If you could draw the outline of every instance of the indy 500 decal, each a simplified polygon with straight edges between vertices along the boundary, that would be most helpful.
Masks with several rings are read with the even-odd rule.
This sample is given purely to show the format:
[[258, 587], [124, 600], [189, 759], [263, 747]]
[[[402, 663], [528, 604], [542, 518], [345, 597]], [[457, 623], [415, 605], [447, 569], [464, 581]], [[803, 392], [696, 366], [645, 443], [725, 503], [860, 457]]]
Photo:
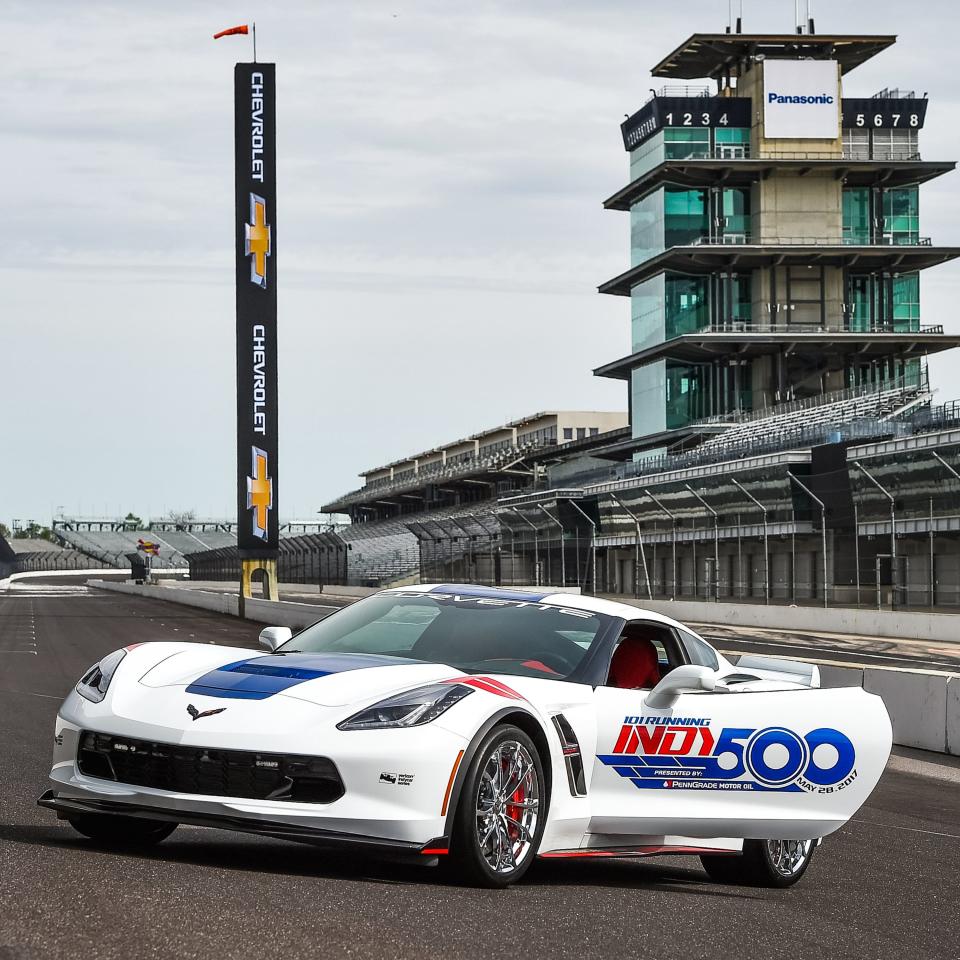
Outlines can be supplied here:
[[801, 791], [824, 794], [841, 790], [856, 779], [855, 750], [849, 738], [837, 730], [821, 726], [802, 735], [784, 727], [774, 726], [759, 729], [726, 727], [716, 730], [706, 718], [626, 716], [611, 755], [599, 755], [599, 760], [640, 789], [688, 789], [734, 791]]

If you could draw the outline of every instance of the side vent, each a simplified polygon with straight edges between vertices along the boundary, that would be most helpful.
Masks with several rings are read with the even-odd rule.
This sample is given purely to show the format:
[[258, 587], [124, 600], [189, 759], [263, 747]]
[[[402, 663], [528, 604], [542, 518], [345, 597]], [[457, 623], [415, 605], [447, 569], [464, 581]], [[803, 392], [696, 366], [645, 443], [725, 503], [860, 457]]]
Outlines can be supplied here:
[[558, 734], [565, 762], [570, 792], [573, 797], [583, 797], [587, 794], [585, 782], [583, 762], [580, 746], [572, 727], [562, 713], [552, 716], [552, 721]]

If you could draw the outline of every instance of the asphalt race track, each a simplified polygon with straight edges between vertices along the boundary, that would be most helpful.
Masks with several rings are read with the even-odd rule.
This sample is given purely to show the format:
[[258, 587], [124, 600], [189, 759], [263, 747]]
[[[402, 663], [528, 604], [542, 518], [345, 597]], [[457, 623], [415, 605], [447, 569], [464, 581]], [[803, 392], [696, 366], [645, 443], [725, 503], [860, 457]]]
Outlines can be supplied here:
[[351, 957], [358, 958], [482, 957], [486, 960], [523, 960], [528, 957], [705, 957], [960, 958], [960, 930], [957, 925], [960, 869], [960, 788], [959, 783], [889, 771], [856, 820], [823, 844], [804, 880], [792, 890], [774, 892], [709, 883], [696, 858], [539, 864], [518, 887], [500, 893], [448, 885], [430, 869], [357, 862], [325, 856], [308, 846], [184, 827], [149, 853], [133, 855], [86, 842], [34, 802], [45, 788], [57, 704], [86, 667], [102, 655], [126, 643], [152, 639], [180, 639], [254, 647], [259, 626], [155, 601], [90, 591], [80, 585], [35, 585], [0, 598], [0, 714], [3, 732], [0, 765], [0, 960], [71, 957], [224, 960], [231, 958]]

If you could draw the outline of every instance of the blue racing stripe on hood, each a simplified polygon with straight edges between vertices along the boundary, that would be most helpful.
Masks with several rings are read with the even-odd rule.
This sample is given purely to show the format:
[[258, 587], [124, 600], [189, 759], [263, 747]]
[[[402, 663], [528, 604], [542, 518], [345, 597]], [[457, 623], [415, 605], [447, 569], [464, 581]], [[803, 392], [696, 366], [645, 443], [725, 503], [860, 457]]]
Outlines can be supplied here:
[[234, 662], [215, 669], [198, 678], [186, 688], [186, 692], [214, 697], [241, 699], [264, 699], [304, 682], [333, 674], [372, 667], [419, 663], [405, 658], [363, 654], [322, 654], [293, 653], [266, 655]]
[[445, 584], [432, 589], [428, 593], [441, 594], [450, 594], [468, 597], [522, 601], [538, 602], [552, 593], [543, 591], [539, 593], [524, 591], [513, 591], [495, 588], [489, 588], [468, 584]]

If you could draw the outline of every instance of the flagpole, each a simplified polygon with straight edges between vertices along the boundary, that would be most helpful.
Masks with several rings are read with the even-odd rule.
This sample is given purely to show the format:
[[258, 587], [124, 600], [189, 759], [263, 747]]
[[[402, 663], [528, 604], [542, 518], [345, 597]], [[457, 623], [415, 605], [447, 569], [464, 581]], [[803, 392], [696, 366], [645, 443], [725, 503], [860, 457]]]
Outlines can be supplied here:
[[256, 63], [257, 62], [256, 49], [256, 25], [253, 21], [252, 27], [253, 49], [253, 62]]

